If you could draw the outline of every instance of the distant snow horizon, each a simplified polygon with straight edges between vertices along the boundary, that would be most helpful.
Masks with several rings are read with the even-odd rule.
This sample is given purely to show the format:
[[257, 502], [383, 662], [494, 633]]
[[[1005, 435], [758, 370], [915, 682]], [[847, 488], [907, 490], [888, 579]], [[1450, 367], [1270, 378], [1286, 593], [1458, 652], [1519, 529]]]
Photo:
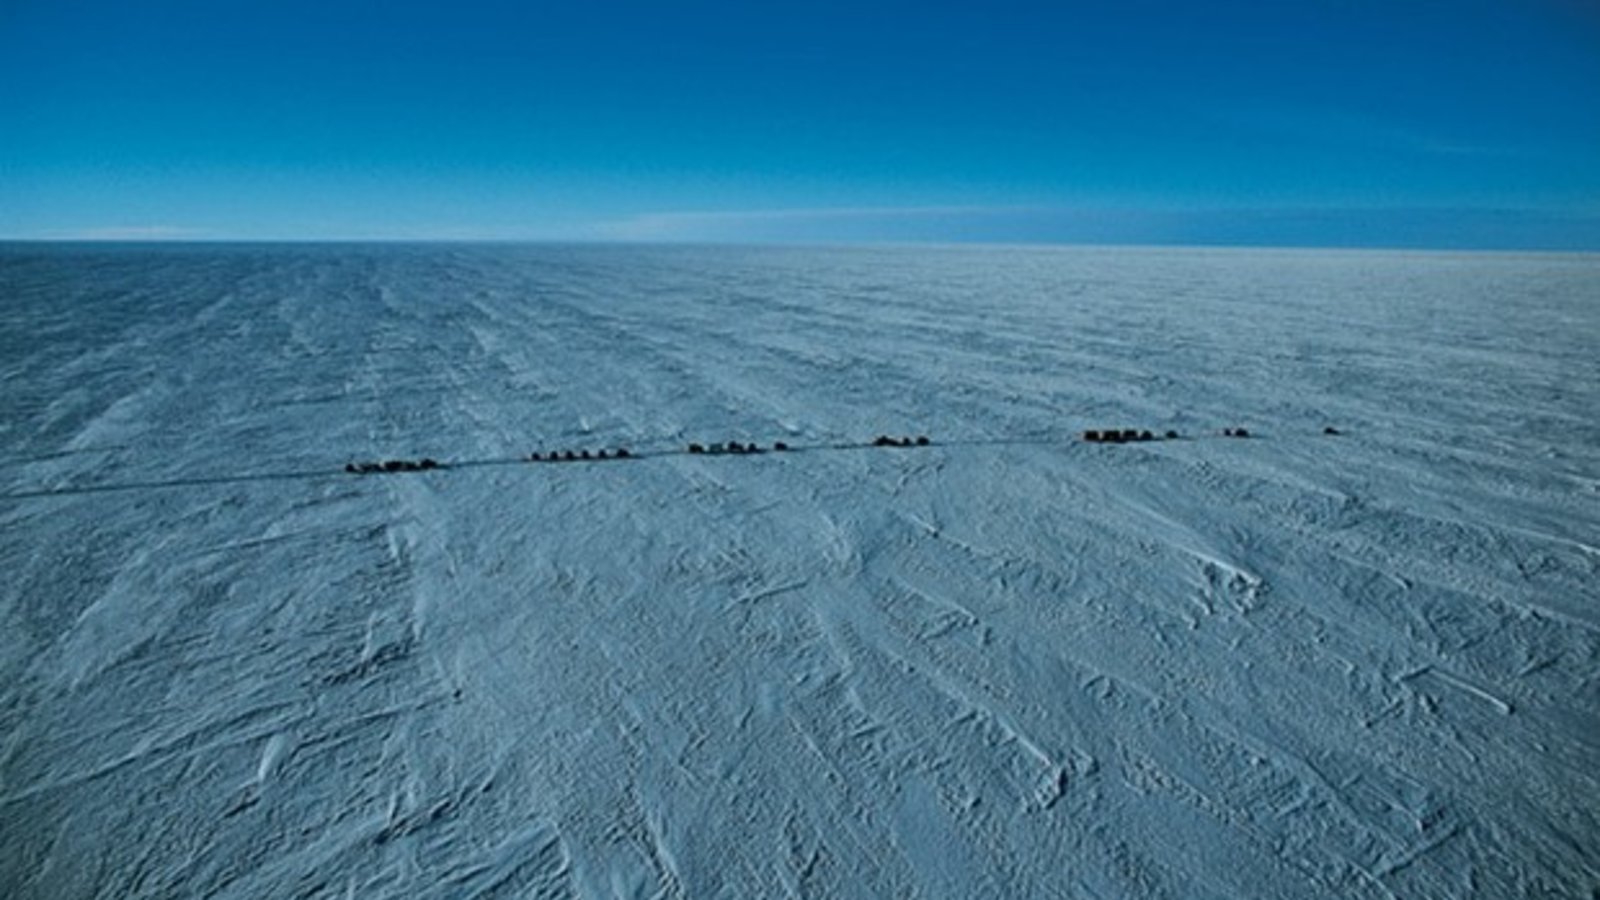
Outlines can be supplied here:
[[97, 225], [0, 234], [5, 242], [264, 242], [283, 243], [362, 242], [458, 242], [465, 243], [837, 245], [983, 245], [1410, 250], [1600, 252], [1600, 214], [1526, 209], [1195, 208], [1191, 209], [1086, 208], [952, 205], [686, 210], [631, 213], [600, 220], [561, 224], [404, 224], [385, 229], [296, 227], [282, 223], [259, 227], [162, 223]]

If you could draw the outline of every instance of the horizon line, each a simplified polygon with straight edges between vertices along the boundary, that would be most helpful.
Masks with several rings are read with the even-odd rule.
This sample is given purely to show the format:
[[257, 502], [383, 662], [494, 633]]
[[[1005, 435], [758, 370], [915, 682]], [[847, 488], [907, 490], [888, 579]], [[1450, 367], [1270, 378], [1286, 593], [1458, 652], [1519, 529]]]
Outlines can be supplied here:
[[1085, 201], [1082, 205], [906, 205], [677, 210], [492, 223], [417, 221], [374, 227], [369, 223], [322, 222], [292, 229], [277, 221], [252, 230], [233, 223], [200, 224], [169, 220], [43, 227], [14, 221], [0, 225], [0, 241], [80, 243], [460, 243], [795, 246], [1103, 246], [1484, 251], [1600, 252], [1600, 211], [1586, 208], [1296, 205], [1203, 206], [1118, 206]]
[[14, 236], [0, 235], [0, 245], [97, 245], [101, 246], [268, 245], [301, 246], [324, 245], [495, 245], [640, 248], [649, 247], [711, 248], [910, 249], [1026, 249], [1189, 250], [1368, 252], [1376, 253], [1600, 255], [1600, 245], [1581, 247], [1526, 245], [1420, 243], [1275, 243], [1263, 242], [1039, 240], [777, 239], [711, 239], [556, 237], [349, 236], [345, 237], [292, 237], [188, 236], [178, 237]]

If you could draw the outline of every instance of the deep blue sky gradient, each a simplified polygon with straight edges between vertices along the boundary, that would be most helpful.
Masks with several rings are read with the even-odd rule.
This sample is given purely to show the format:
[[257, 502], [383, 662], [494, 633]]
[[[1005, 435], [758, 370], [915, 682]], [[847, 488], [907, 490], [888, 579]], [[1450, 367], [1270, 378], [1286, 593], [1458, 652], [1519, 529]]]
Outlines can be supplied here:
[[682, 240], [964, 240], [1600, 248], [1600, 8], [1585, 0], [1207, 2], [763, 3], [213, 2], [0, 0], [0, 237], [451, 238]]

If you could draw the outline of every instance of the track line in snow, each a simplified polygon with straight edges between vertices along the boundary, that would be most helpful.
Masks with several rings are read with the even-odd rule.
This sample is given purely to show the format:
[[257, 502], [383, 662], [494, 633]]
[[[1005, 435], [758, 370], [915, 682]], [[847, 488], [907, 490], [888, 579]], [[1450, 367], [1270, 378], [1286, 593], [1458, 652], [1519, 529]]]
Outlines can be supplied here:
[[[578, 466], [688, 456], [709, 458], [798, 455], [833, 452], [927, 450], [936, 447], [993, 447], [1016, 446], [1067, 447], [1081, 442], [1076, 439], [1018, 438], [974, 438], [939, 440], [926, 445], [883, 446], [870, 442], [834, 442], [791, 446], [777, 451], [768, 446], [754, 452], [696, 452], [685, 449], [663, 449], [631, 451], [628, 457], [617, 457], [531, 460], [525, 457], [442, 459], [436, 465], [391, 472], [378, 471], [353, 473], [362, 476], [396, 475], [445, 472], [451, 470], [530, 465], [555, 466]], [[0, 502], [39, 499], [51, 497], [179, 489], [200, 487], [287, 481], [321, 481], [353, 474], [346, 470], [303, 469], [222, 474], [41, 488], [0, 493]], [[1157, 439], [1156, 443], [1200, 440], [1207, 436], [1186, 436], [1175, 439]], [[1572, 545], [1600, 555], [1600, 549], [1573, 540]]]

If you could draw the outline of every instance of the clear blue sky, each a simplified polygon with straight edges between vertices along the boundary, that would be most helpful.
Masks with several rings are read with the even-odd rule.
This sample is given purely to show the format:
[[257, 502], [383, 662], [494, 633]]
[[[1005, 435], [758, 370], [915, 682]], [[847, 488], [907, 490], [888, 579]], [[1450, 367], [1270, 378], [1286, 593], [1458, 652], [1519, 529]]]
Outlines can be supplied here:
[[1600, 248], [1600, 5], [1588, 0], [1291, 0], [979, 2], [452, 2], [0, 0], [0, 237], [449, 238], [688, 240], [982, 240]]

